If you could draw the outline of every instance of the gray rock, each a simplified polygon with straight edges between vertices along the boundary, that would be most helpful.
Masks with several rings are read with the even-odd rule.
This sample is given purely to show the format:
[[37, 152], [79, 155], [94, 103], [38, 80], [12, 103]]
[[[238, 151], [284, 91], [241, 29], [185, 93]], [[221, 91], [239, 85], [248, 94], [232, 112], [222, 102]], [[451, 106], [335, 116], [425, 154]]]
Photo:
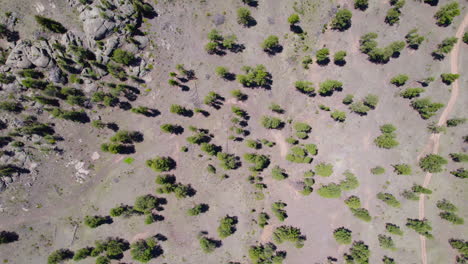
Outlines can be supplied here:
[[7, 184], [14, 182], [13, 181], [13, 179], [11, 177], [7, 176], [5, 177], [3, 177], [3, 181]]
[[20, 41], [11, 52], [9, 55], [5, 64], [13, 68], [16, 68], [23, 69], [31, 67], [32, 65], [31, 61], [27, 58], [26, 50], [30, 48], [30, 44], [24, 41]]
[[141, 49], [142, 49], [146, 48], [149, 42], [149, 40], [147, 36], [135, 36], [134, 39], [139, 43], [138, 47]]
[[60, 68], [56, 67], [53, 67], [49, 72], [49, 79], [53, 82], [57, 84], [61, 83], [64, 84], [66, 83], [67, 79], [64, 75]]

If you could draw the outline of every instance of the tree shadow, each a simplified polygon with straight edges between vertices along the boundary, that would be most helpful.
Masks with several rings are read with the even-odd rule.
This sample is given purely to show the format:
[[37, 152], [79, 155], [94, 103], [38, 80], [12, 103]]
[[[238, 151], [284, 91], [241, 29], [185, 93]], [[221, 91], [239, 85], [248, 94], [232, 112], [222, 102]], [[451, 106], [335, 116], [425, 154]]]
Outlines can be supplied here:
[[295, 25], [290, 25], [290, 31], [291, 31], [296, 34], [300, 34], [304, 33], [303, 29], [299, 26], [294, 24]]
[[8, 231], [1, 231], [0, 234], [0, 241], [3, 243], [11, 243], [17, 241], [18, 241], [19, 237], [17, 233]]
[[268, 55], [273, 56], [277, 54], [282, 52], [283, 50], [283, 46], [279, 45], [276, 46], [268, 49], [264, 49], [264, 50]]

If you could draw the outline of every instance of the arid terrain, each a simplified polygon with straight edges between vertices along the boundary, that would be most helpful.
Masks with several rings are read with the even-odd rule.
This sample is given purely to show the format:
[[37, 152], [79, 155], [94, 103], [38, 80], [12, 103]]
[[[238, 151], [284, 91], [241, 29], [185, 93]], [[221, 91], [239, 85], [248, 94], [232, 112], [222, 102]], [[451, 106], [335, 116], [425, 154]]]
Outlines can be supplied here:
[[468, 12], [468, 1], [398, 0], [367, 1], [271, 0], [0, 0], [0, 263], [83, 263], [252, 264], [366, 263], [431, 264], [468, 263], [468, 229], [464, 220], [468, 218], [468, 121]]

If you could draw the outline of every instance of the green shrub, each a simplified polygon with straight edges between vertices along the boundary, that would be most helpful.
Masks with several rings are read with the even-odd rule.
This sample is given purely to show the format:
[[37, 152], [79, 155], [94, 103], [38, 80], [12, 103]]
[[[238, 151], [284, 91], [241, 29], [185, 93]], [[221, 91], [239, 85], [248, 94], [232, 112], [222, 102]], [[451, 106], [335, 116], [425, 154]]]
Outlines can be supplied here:
[[459, 125], [464, 124], [468, 119], [466, 118], [453, 118], [446, 121], [447, 128], [448, 127], [455, 127]]
[[327, 185], [324, 185], [317, 190], [317, 193], [321, 196], [325, 198], [339, 198], [341, 195], [341, 189], [340, 185], [333, 183], [331, 183]]
[[285, 170], [279, 167], [280, 166], [276, 166], [272, 169], [271, 174], [273, 179], [278, 180], [283, 180], [287, 178], [288, 176], [288, 175]]
[[350, 253], [348, 254], [344, 253], [344, 259], [346, 263], [366, 264], [369, 263], [369, 258], [371, 253], [368, 246], [362, 241], [354, 241], [350, 249]]
[[251, 246], [249, 249], [249, 257], [253, 264], [265, 264], [269, 263], [276, 264], [282, 264], [284, 259], [286, 258], [286, 252], [280, 251], [276, 251], [276, 247], [273, 243], [269, 243], [264, 245], [262, 244], [257, 245], [259, 246]]
[[368, 94], [364, 99], [363, 101], [364, 105], [365, 105], [372, 109], [375, 109], [376, 105], [377, 105], [379, 100], [377, 95], [372, 94]]
[[392, 238], [390, 236], [382, 235], [384, 234], [379, 234], [378, 237], [380, 247], [384, 248], [385, 249], [389, 249], [393, 250], [395, 249], [395, 245]]
[[274, 35], [269, 35], [264, 41], [261, 46], [263, 50], [269, 53], [275, 53], [276, 50], [280, 48], [279, 39], [278, 37]]
[[457, 79], [458, 79], [460, 75], [458, 74], [444, 73], [446, 74], [441, 74], [442, 81], [446, 84], [449, 85]]
[[84, 218], [84, 222], [88, 227], [95, 228], [106, 223], [108, 223], [112, 220], [108, 217], [104, 216], [87, 216]]
[[73, 252], [67, 249], [60, 249], [51, 253], [48, 257], [48, 264], [57, 264], [62, 263], [67, 260], [72, 259], [74, 254]]
[[294, 85], [296, 89], [305, 94], [312, 95], [314, 94], [315, 88], [312, 82], [306, 81], [296, 81]]
[[205, 204], [201, 203], [203, 204], [198, 204], [191, 208], [187, 210], [187, 214], [190, 216], [196, 216], [207, 211], [208, 211], [209, 206], [206, 204]]
[[263, 116], [261, 122], [264, 127], [268, 129], [280, 129], [284, 126], [284, 122], [280, 119], [275, 117], [267, 116]]
[[468, 162], [468, 154], [460, 153], [450, 153], [449, 155], [452, 160], [456, 162]]
[[439, 103], [435, 103], [431, 102], [430, 98], [421, 98], [423, 99], [418, 99], [411, 102], [411, 106], [417, 111], [423, 119], [427, 119], [434, 115], [438, 110], [444, 106], [443, 104]]
[[270, 75], [266, 70], [265, 66], [261, 65], [258, 65], [254, 67], [246, 66], [242, 67], [242, 70], [247, 74], [238, 74], [236, 77], [237, 81], [243, 85], [245, 87], [264, 87], [269, 85], [271, 81]]
[[332, 95], [334, 91], [338, 91], [342, 90], [343, 83], [335, 80], [327, 80], [321, 83], [320, 84], [320, 88], [318, 91], [318, 93], [322, 96], [327, 96]]
[[273, 213], [277, 218], [278, 220], [282, 222], [288, 217], [287, 213], [284, 209], [287, 205], [286, 203], [280, 202], [276, 202], [272, 204], [271, 209]]
[[438, 201], [437, 201], [436, 205], [438, 209], [449, 212], [454, 212], [458, 211], [458, 208], [453, 204], [449, 201], [445, 199], [443, 199]]
[[397, 8], [392, 8], [388, 10], [385, 18], [385, 22], [391, 26], [399, 22], [399, 18], [401, 14], [400, 10]]
[[111, 59], [115, 62], [118, 63], [122, 64], [127, 66], [131, 64], [135, 61], [135, 55], [132, 53], [121, 49], [117, 49], [113, 51]]
[[352, 231], [343, 227], [341, 227], [334, 230], [333, 235], [336, 241], [340, 244], [350, 244], [352, 239]]
[[344, 171], [345, 179], [341, 181], [340, 182], [340, 186], [343, 191], [348, 191], [356, 189], [359, 185], [359, 182], [357, 178], [354, 174], [349, 171]]
[[432, 234], [430, 234], [430, 232], [432, 229], [432, 228], [429, 221], [426, 219], [421, 220], [417, 219], [413, 219], [407, 218], [407, 221], [406, 226], [411, 229], [412, 229], [418, 233], [419, 234], [431, 239], [433, 238]]
[[288, 18], [288, 22], [290, 25], [294, 25], [300, 22], [300, 18], [298, 14], [294, 13], [295, 14], [291, 14]]
[[151, 159], [146, 161], [146, 166], [150, 167], [152, 169], [157, 172], [169, 171], [175, 168], [176, 164], [176, 162], [170, 157], [157, 157], [153, 159]]
[[458, 2], [454, 1], [444, 5], [436, 12], [434, 16], [437, 20], [436, 24], [440, 26], [447, 26], [451, 24], [453, 20], [456, 16], [460, 15], [460, 11]]
[[464, 219], [455, 214], [456, 213], [450, 212], [442, 212], [438, 214], [441, 218], [450, 222], [453, 224], [457, 225], [461, 225], [464, 224]]
[[[450, 239], [449, 242], [450, 246], [454, 249], [457, 249], [458, 253], [462, 254], [461, 256], [457, 256], [457, 260], [459, 263], [463, 263], [465, 256], [468, 255], [468, 241], [466, 241], [459, 239]], [[462, 261], [459, 261], [460, 260]]]
[[387, 204], [387, 205], [398, 208], [400, 207], [400, 203], [393, 195], [389, 193], [384, 193], [380, 192], [377, 194], [377, 198], [380, 200], [381, 200]]
[[336, 121], [340, 122], [344, 122], [346, 119], [346, 113], [342, 111], [341, 111], [336, 110], [332, 112], [330, 116]]
[[145, 240], [139, 240], [134, 243], [131, 244], [130, 249], [131, 247], [130, 253], [132, 257], [132, 259], [141, 262], [145, 263], [150, 261], [151, 259], [156, 258], [162, 253], [160, 247], [157, 242], [154, 238], [151, 237]]
[[275, 229], [273, 233], [273, 240], [277, 243], [281, 244], [284, 242], [293, 242], [297, 248], [302, 248], [306, 239], [301, 233], [301, 229], [290, 226], [280, 226]]
[[351, 23], [352, 13], [347, 9], [340, 9], [336, 14], [332, 21], [331, 22], [331, 28], [334, 29], [341, 31], [343, 31], [348, 29], [351, 27]]
[[308, 133], [312, 130], [311, 126], [305, 123], [298, 122], [294, 124], [294, 129], [298, 132], [303, 132]]
[[425, 37], [418, 34], [418, 29], [411, 29], [413, 30], [409, 31], [407, 35], [405, 35], [406, 42], [408, 46], [409, 47], [413, 49], [418, 49], [419, 47], [425, 39]]
[[411, 189], [414, 193], [431, 194], [432, 194], [432, 191], [420, 185], [418, 185], [414, 184]]
[[349, 108], [351, 111], [360, 115], [366, 115], [368, 111], [372, 110], [370, 108], [362, 102], [355, 102], [351, 104], [350, 104]]
[[236, 231], [237, 217], [226, 216], [220, 220], [220, 224], [217, 229], [218, 234], [220, 238], [225, 238], [231, 235]]
[[375, 175], [379, 175], [385, 173], [385, 169], [383, 167], [379, 166], [375, 167], [371, 169], [371, 173]]
[[359, 9], [363, 11], [367, 9], [368, 7], [368, 0], [354, 0], [354, 7], [355, 9]]
[[347, 94], [349, 95], [346, 95], [342, 101], [343, 104], [348, 105], [352, 103], [353, 103], [354, 96], [351, 94]]
[[218, 247], [216, 241], [212, 239], [204, 237], [202, 237], [199, 239], [199, 243], [201, 248], [204, 253], [211, 253]]
[[270, 160], [267, 156], [258, 154], [250, 153], [246, 153], [245, 155], [244, 153], [244, 158], [247, 162], [255, 164], [254, 165], [254, 166], [249, 168], [253, 171], [261, 171], [269, 166], [270, 162]]
[[109, 258], [105, 256], [98, 256], [96, 259], [96, 264], [110, 264], [111, 262]]
[[313, 63], [312, 57], [310, 55], [306, 55], [303, 59], [302, 61], [302, 65], [304, 69], [309, 69], [309, 65]]
[[394, 77], [390, 80], [390, 83], [396, 85], [396, 86], [400, 86], [404, 85], [409, 78], [407, 75], [403, 74], [400, 74]]
[[170, 108], [170, 112], [179, 115], [187, 117], [191, 117], [193, 115], [193, 111], [184, 107], [180, 105], [174, 104], [172, 104]]
[[77, 250], [73, 257], [74, 262], [75, 261], [79, 261], [84, 259], [90, 256], [92, 251], [92, 248], [88, 247], [84, 247], [86, 248], [82, 248], [78, 250]]
[[247, 27], [253, 24], [255, 20], [251, 17], [250, 9], [249, 11], [247, 8], [242, 7], [237, 9], [237, 21], [239, 24], [244, 26]]
[[464, 168], [460, 168], [454, 171], [449, 172], [456, 177], [464, 179], [468, 178], [468, 170], [465, 170]]
[[239, 90], [233, 90], [232, 92], [231, 90], [231, 95], [235, 98], [240, 101], [244, 101], [248, 98], [246, 94], [243, 93]]
[[258, 217], [258, 221], [257, 221], [259, 226], [262, 228], [264, 228], [267, 224], [268, 226], [268, 221], [270, 218], [268, 214], [263, 212], [261, 212]]
[[350, 208], [354, 216], [366, 222], [370, 222], [372, 218], [369, 214], [368, 210], [364, 208], [360, 208], [354, 209], [355, 208]]
[[330, 60], [329, 57], [329, 49], [327, 48], [322, 48], [316, 52], [316, 60], [319, 65], [324, 65], [328, 64]]
[[452, 50], [454, 46], [458, 40], [456, 37], [448, 37], [450, 38], [445, 38], [439, 45], [438, 43], [437, 49], [432, 52], [432, 57], [433, 55], [434, 59], [438, 59], [440, 60], [444, 58], [446, 54], [449, 54]]
[[224, 79], [227, 79], [225, 78], [229, 77], [230, 73], [229, 74], [229, 69], [226, 67], [224, 67], [220, 66], [216, 68], [215, 71], [218, 76]]
[[404, 97], [402, 98], [412, 99], [419, 96], [422, 92], [425, 92], [425, 89], [421, 88], [408, 88], [406, 89], [400, 93], [400, 96]]
[[160, 202], [157, 197], [149, 194], [148, 195], [138, 196], [135, 201], [133, 208], [135, 211], [146, 214], [150, 214], [153, 209], [155, 209], [159, 208]]
[[447, 160], [444, 158], [438, 155], [434, 154], [429, 154], [420, 160], [419, 165], [423, 171], [427, 172], [434, 173], [442, 172], [443, 168], [441, 167], [446, 164], [447, 164]]
[[361, 206], [361, 202], [359, 197], [353, 195], [349, 197], [343, 202], [350, 208], [355, 209], [362, 207]]
[[239, 167], [239, 161], [238, 163], [237, 158], [235, 155], [221, 152], [218, 152], [217, 155], [218, 160], [221, 162], [220, 166], [227, 170], [231, 170], [235, 169]]
[[272, 103], [269, 107], [270, 110], [274, 112], [279, 114], [283, 114], [285, 111], [281, 106], [275, 103]]
[[324, 162], [317, 164], [315, 167], [315, 173], [320, 176], [327, 177], [329, 177], [333, 172], [333, 166], [332, 164], [322, 163]]
[[400, 227], [394, 224], [390, 223], [386, 223], [386, 231], [387, 231], [392, 234], [402, 236], [403, 234], [403, 232]]
[[346, 51], [339, 51], [334, 54], [334, 63], [337, 65], [344, 65], [346, 63], [345, 58], [347, 54]]

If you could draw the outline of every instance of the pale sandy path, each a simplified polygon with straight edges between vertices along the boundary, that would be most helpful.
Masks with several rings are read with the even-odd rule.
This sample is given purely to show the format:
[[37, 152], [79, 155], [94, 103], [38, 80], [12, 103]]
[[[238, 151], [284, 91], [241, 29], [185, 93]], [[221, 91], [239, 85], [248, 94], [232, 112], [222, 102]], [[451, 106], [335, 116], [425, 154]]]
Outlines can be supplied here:
[[[468, 24], [468, 14], [466, 14], [462, 22], [458, 28], [456, 34], [458, 41], [455, 45], [450, 57], [451, 63], [451, 73], [459, 73], [458, 65], [459, 51], [461, 43], [463, 43], [462, 38], [464, 31]], [[452, 84], [451, 95], [446, 107], [443, 111], [438, 121], [438, 125], [440, 126], [445, 124], [449, 115], [451, 112], [458, 97], [459, 91], [459, 83], [456, 79]], [[424, 150], [428, 149], [432, 146], [431, 153], [435, 154], [438, 153], [440, 140], [440, 134], [431, 134], [429, 141], [423, 151], [418, 157], [418, 161], [422, 156]], [[425, 236], [420, 235], [421, 251], [421, 258], [422, 264], [427, 264], [426, 240]], [[425, 201], [425, 195], [421, 193], [419, 201], [419, 219], [425, 219], [425, 209], [424, 205]], [[427, 187], [429, 184], [433, 173], [427, 173], [424, 180], [423, 187]]]

